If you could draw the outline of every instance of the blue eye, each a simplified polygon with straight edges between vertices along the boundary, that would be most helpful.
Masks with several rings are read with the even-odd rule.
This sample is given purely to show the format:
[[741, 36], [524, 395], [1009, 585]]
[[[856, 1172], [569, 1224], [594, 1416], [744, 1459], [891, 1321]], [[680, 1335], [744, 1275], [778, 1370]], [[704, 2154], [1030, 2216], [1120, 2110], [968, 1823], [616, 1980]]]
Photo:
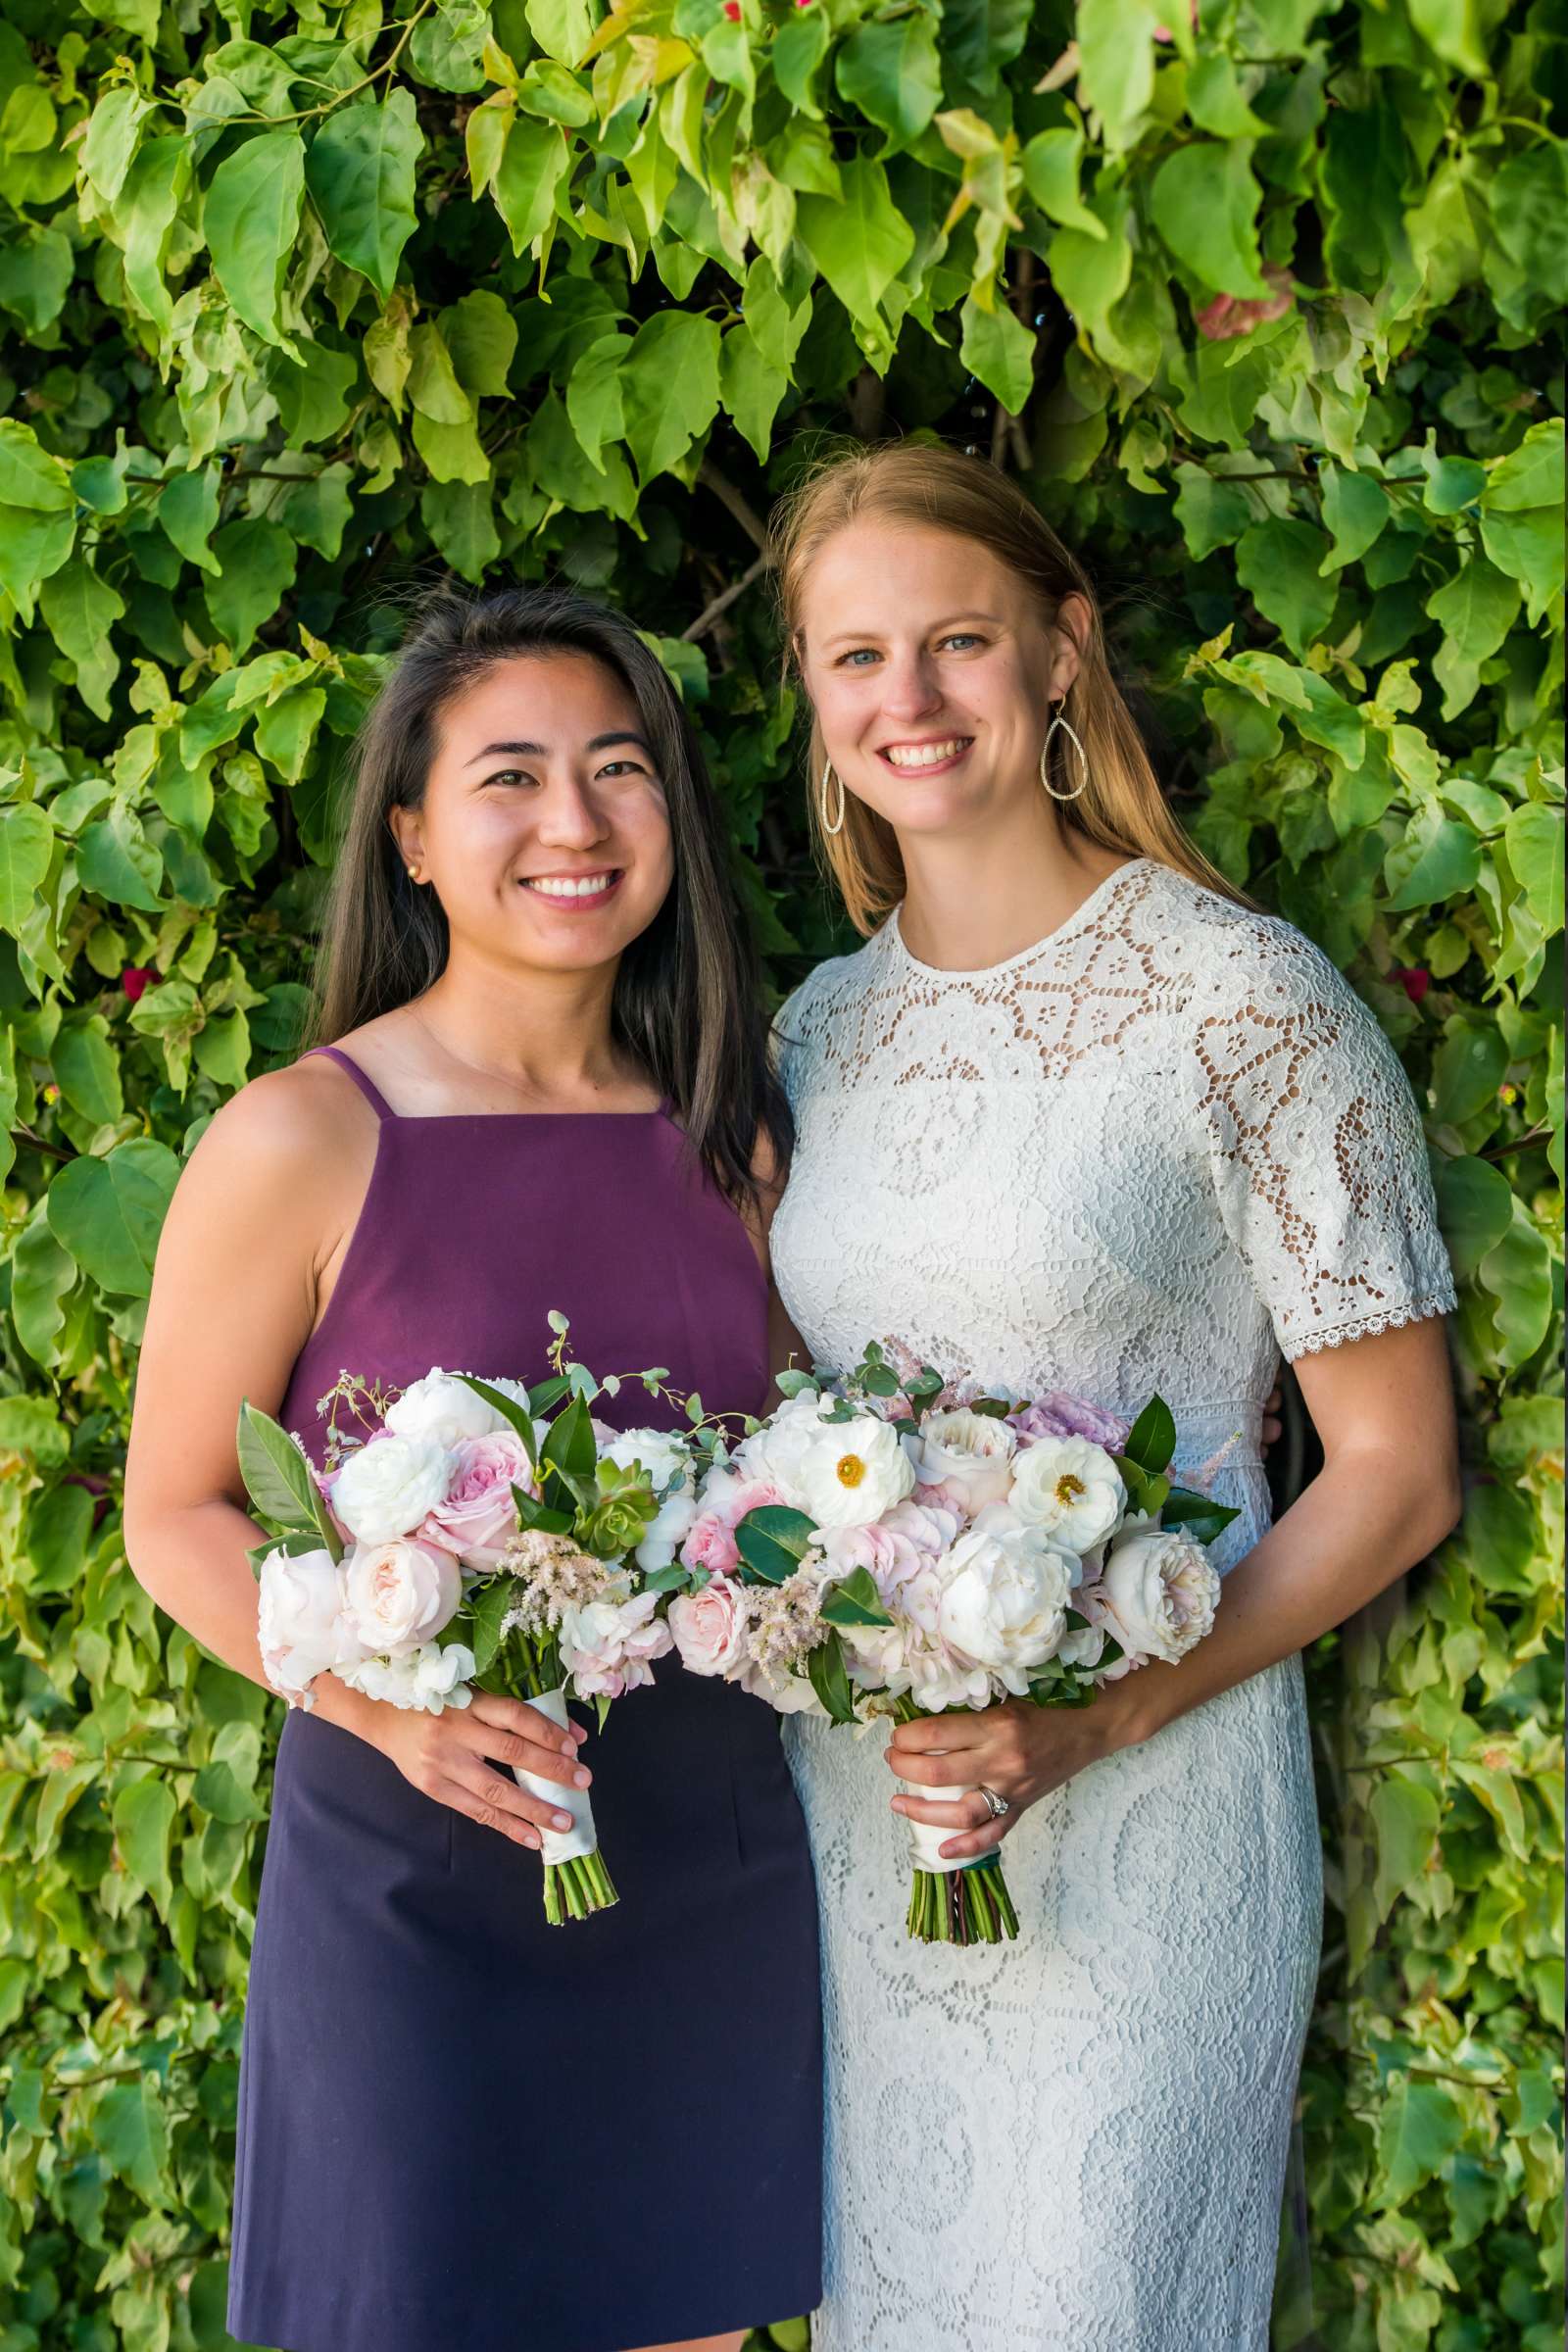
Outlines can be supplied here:
[[840, 658], [839, 666], [858, 666], [866, 662], [875, 661], [877, 657], [873, 649], [855, 649]]
[[955, 632], [941, 642], [951, 646], [973, 646], [983, 644], [984, 640], [976, 633], [962, 632]]

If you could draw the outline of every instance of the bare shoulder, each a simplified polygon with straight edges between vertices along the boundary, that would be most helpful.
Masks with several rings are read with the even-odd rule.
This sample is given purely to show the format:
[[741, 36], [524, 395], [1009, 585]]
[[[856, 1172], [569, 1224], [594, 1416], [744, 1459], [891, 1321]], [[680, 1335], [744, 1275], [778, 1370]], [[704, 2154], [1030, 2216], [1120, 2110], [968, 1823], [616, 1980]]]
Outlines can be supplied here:
[[252, 1080], [217, 1112], [190, 1157], [190, 1177], [201, 1186], [233, 1186], [242, 1197], [264, 1189], [277, 1198], [278, 1185], [296, 1186], [307, 1195], [337, 1189], [359, 1164], [374, 1156], [377, 1121], [374, 1111], [349, 1077], [323, 1057], [311, 1057]]

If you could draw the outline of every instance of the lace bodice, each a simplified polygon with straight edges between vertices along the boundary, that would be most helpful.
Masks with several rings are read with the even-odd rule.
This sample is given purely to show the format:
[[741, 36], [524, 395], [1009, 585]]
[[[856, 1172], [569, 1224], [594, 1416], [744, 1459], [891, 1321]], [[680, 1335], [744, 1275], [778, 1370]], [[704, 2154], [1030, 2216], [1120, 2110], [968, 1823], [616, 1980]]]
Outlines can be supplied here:
[[[1123, 865], [1053, 937], [986, 972], [938, 972], [907, 954], [895, 916], [863, 950], [817, 970], [779, 1015], [781, 1065], [798, 1120], [798, 1152], [771, 1237], [780, 1294], [814, 1359], [843, 1367], [873, 1338], [899, 1337], [933, 1365], [1027, 1393], [1061, 1388], [1130, 1413], [1156, 1388], [1174, 1409], [1180, 1465], [1241, 1510], [1214, 1556], [1228, 1570], [1267, 1530], [1258, 1412], [1279, 1361], [1447, 1309], [1453, 1303], [1420, 1126], [1404, 1075], [1371, 1014], [1306, 939], [1147, 859]], [[785, 1731], [812, 1839], [820, 1894], [828, 2068], [827, 2294], [812, 2339], [825, 2352], [1264, 2352], [1294, 2087], [1315, 1973], [1320, 1918], [1318, 1837], [1298, 1660], [1289, 1660], [1086, 1771], [1021, 1817], [1004, 1847], [1022, 1936], [995, 1951], [907, 1946], [902, 1936], [906, 1861], [880, 1742], [794, 1717]]]
[[[903, 945], [897, 915], [857, 955], [822, 965], [779, 1016], [782, 1069], [799, 1124], [798, 1165], [773, 1228], [779, 1287], [830, 1362], [855, 1361], [864, 1341], [893, 1331], [934, 1363], [1025, 1387], [1077, 1389], [1108, 1407], [1135, 1407], [1155, 1385], [1188, 1425], [1261, 1401], [1277, 1361], [1452, 1307], [1420, 1123], [1402, 1070], [1374, 1018], [1324, 956], [1289, 924], [1240, 907], [1150, 859], [1120, 867], [1056, 934], [985, 972], [943, 972], [917, 962]], [[816, 1273], [824, 1250], [832, 1252], [831, 1284]]]

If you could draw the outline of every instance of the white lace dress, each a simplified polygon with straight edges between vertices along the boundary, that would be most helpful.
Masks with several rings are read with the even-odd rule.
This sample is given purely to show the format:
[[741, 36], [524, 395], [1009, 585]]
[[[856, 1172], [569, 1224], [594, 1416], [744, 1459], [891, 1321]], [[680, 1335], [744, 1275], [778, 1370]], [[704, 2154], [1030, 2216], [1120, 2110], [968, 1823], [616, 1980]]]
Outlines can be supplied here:
[[[892, 919], [860, 953], [819, 967], [780, 1014], [778, 1037], [800, 1143], [772, 1243], [782, 1298], [817, 1361], [853, 1363], [869, 1338], [899, 1337], [933, 1365], [1033, 1393], [1061, 1388], [1129, 1413], [1156, 1388], [1173, 1407], [1188, 1473], [1229, 1445], [1214, 1492], [1244, 1510], [1215, 1552], [1223, 1571], [1257, 1542], [1269, 1519], [1257, 1435], [1277, 1361], [1446, 1310], [1453, 1304], [1420, 1128], [1404, 1075], [1375, 1021], [1324, 956], [1290, 926], [1240, 908], [1151, 860], [1113, 873], [1060, 931], [992, 970], [945, 973], [915, 961]], [[1319, 1845], [1299, 1662], [1292, 1659], [1090, 1770], [1025, 1815], [1003, 1848], [1021, 1936], [1002, 1947], [912, 1946], [904, 1936], [907, 1862], [882, 1740], [793, 1718], [788, 1735], [820, 1882], [829, 2068], [827, 2301], [815, 2324], [815, 2352], [1250, 2352], [1266, 2344], [1283, 2170], [1321, 1932]]]

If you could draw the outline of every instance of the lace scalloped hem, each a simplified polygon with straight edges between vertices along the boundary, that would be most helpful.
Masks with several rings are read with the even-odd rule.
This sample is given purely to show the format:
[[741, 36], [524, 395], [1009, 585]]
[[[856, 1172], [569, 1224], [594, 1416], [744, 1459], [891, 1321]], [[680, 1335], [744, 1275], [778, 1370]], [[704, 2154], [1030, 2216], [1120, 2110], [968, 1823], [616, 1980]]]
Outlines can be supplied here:
[[1303, 1355], [1326, 1351], [1354, 1341], [1455, 1312], [1457, 1300], [1451, 1286], [1420, 1300], [1363, 1317], [1282, 1344], [1282, 1351], [1288, 1361], [1294, 1362]]

